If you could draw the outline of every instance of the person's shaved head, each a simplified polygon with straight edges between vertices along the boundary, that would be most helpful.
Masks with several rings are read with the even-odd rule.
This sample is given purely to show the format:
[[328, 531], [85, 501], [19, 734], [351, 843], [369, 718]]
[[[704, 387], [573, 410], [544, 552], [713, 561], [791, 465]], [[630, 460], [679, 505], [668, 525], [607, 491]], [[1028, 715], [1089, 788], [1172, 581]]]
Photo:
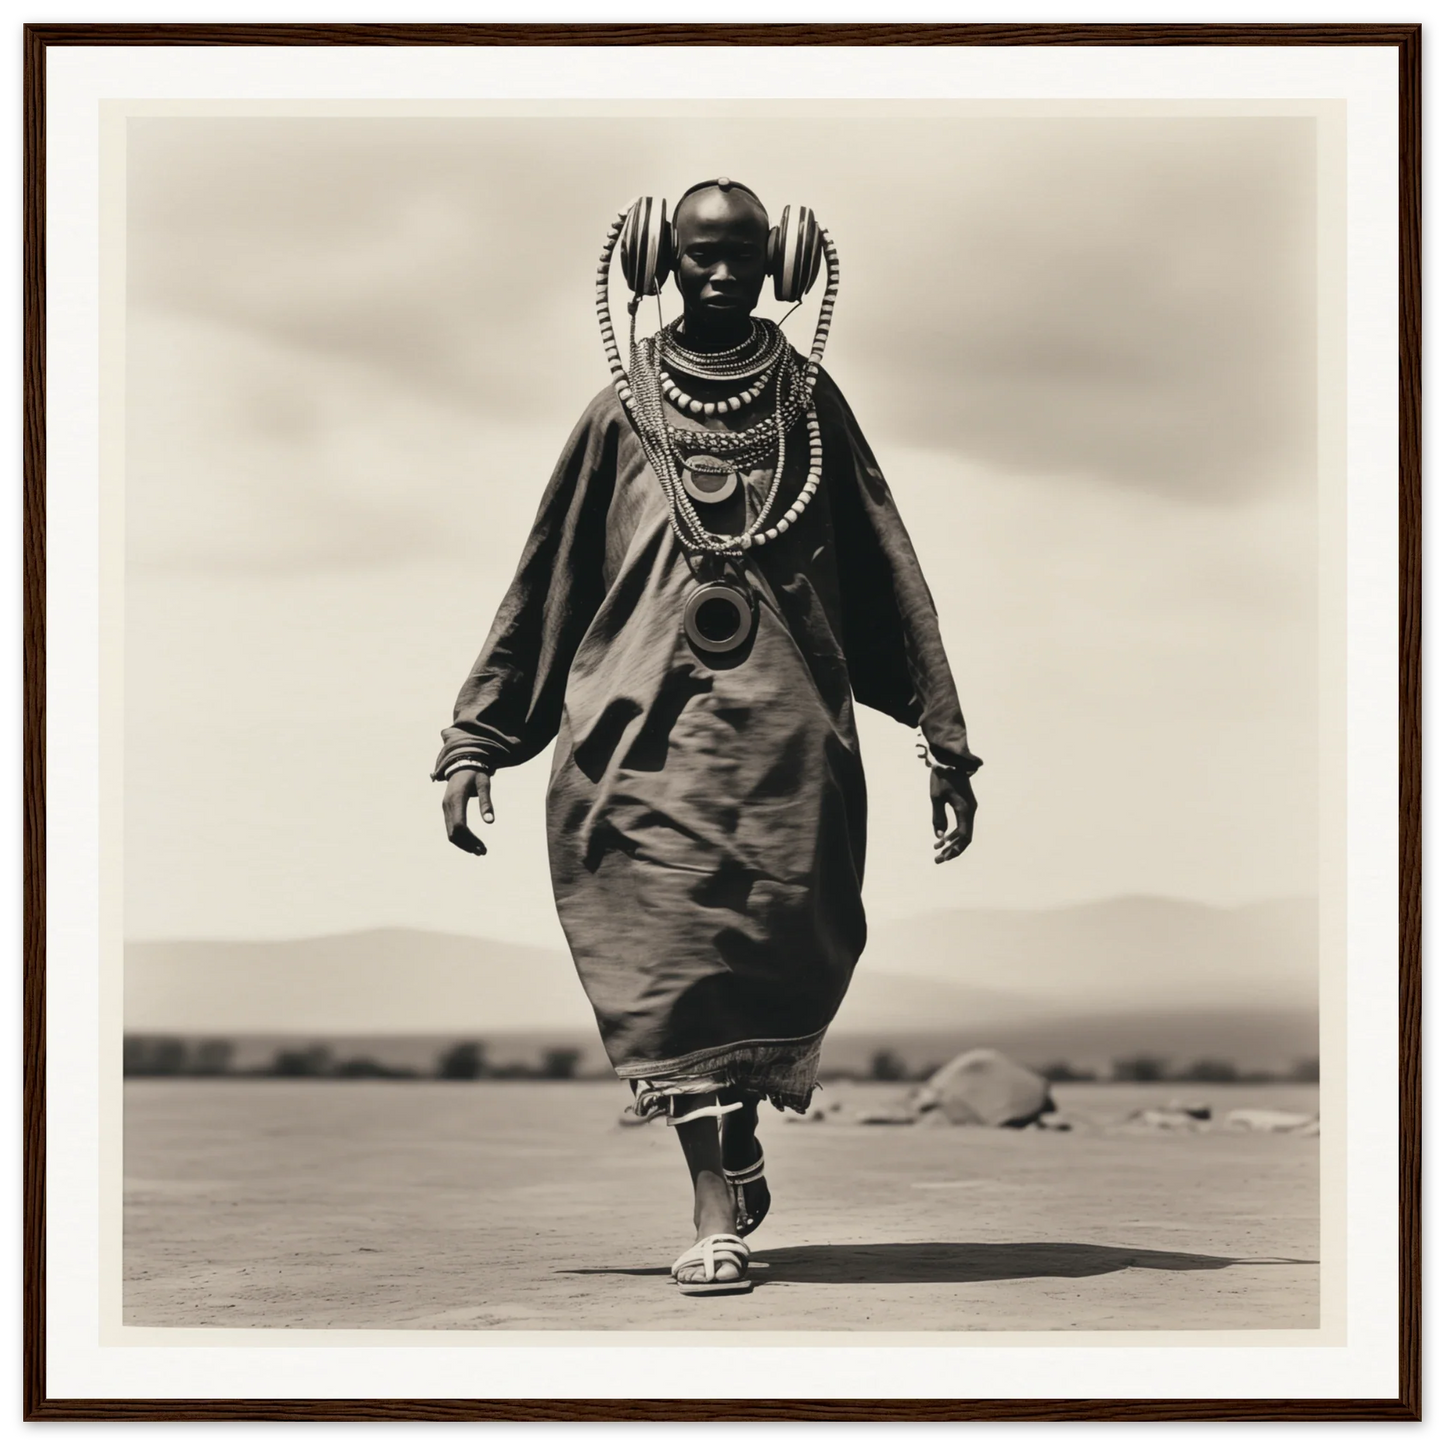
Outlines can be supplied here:
[[765, 240], [769, 224], [766, 210], [756, 195], [737, 183], [712, 181], [686, 192], [674, 211], [673, 224], [678, 234], [679, 248], [684, 244], [684, 230], [706, 226], [709, 230], [719, 226], [737, 226], [760, 232]]

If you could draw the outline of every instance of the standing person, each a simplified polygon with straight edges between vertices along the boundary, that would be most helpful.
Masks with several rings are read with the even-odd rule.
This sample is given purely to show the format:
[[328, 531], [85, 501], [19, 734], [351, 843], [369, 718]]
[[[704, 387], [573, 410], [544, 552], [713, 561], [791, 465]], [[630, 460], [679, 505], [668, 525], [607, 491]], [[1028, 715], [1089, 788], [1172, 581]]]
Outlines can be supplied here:
[[[491, 774], [532, 758], [555, 739], [546, 807], [549, 860], [558, 913], [613, 1067], [633, 1087], [635, 1112], [676, 1126], [693, 1183], [696, 1242], [671, 1268], [684, 1293], [748, 1291], [748, 1234], [770, 1207], [756, 1127], [759, 1100], [806, 1112], [815, 1084], [820, 1048], [864, 945], [865, 787], [853, 712], [855, 699], [923, 731], [937, 863], [958, 857], [973, 837], [975, 768], [930, 593], [883, 476], [843, 396], [819, 366], [837, 291], [836, 251], [807, 208], [785, 208], [776, 228], [750, 189], [723, 177], [690, 188], [669, 223], [665, 204], [642, 198], [612, 224], [598, 271], [596, 305], [614, 381], [586, 407], [548, 484], [514, 579], [460, 696], [432, 776], [446, 783], [443, 809], [449, 841], [474, 855], [487, 850], [466, 819], [471, 798], [492, 822]], [[611, 256], [619, 247], [633, 312], [672, 275], [683, 298], [683, 317], [631, 346], [624, 370], [607, 303]], [[828, 283], [812, 353], [804, 360], [773, 323], [752, 316], [766, 278], [782, 301], [799, 301], [827, 257]]]

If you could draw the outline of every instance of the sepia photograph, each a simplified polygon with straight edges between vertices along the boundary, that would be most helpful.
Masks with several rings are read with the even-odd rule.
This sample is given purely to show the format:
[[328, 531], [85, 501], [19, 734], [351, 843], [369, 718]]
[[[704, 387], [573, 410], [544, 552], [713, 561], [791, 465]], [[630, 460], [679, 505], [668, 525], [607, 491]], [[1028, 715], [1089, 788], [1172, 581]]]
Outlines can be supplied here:
[[466, 1330], [1309, 1331], [1320, 1327], [1320, 554], [1331, 495], [1318, 444], [1320, 127], [1311, 115], [1006, 115], [955, 107], [730, 106], [680, 114], [130, 116], [125, 128], [124, 1322], [145, 1327]]

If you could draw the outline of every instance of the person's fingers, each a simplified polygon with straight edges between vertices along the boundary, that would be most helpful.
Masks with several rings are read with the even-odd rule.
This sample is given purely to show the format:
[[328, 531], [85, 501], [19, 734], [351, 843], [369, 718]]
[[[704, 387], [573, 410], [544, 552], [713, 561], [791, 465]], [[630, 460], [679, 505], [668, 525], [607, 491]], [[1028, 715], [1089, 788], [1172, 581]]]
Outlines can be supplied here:
[[955, 827], [935, 843], [935, 862], [940, 863], [948, 861], [960, 855], [971, 843], [973, 827], [971, 810], [962, 809], [955, 805], [954, 809], [956, 821]]
[[947, 820], [944, 797], [934, 797], [932, 801], [932, 822], [935, 838], [941, 838], [946, 830]]
[[469, 828], [464, 824], [454, 832], [449, 832], [449, 839], [454, 845], [469, 853], [479, 856], [485, 855], [488, 851], [484, 842]]
[[481, 839], [472, 831], [464, 819], [454, 822], [448, 821], [447, 834], [449, 841], [455, 846], [465, 851], [479, 856], [486, 854], [487, 848]]
[[475, 774], [475, 789], [483, 822], [488, 824], [493, 823], [495, 815], [491, 799], [490, 786], [490, 775], [480, 771]]
[[969, 846], [973, 837], [977, 804], [971, 797], [964, 806], [955, 805], [955, 831], [961, 838], [960, 852]]
[[458, 826], [465, 826], [466, 795], [459, 790], [448, 786], [442, 801], [442, 808], [446, 829], [449, 837]]
[[448, 788], [443, 799], [444, 822], [448, 839], [455, 846], [474, 855], [484, 855], [487, 850], [482, 840], [473, 833], [467, 823], [466, 812], [471, 789], [460, 786]]

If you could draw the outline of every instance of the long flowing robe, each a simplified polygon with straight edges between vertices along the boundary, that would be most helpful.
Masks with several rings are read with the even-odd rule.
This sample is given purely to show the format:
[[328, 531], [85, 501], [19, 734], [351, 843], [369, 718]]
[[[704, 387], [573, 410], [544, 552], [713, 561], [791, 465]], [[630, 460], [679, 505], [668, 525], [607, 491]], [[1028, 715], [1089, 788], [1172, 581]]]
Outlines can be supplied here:
[[[782, 537], [746, 555], [743, 572], [757, 602], [752, 638], [734, 655], [697, 651], [681, 629], [685, 601], [700, 582], [670, 527], [667, 500], [611, 387], [594, 398], [575, 427], [546, 489], [514, 579], [461, 693], [432, 776], [463, 756], [495, 769], [524, 763], [555, 739], [546, 805], [549, 860], [558, 914], [614, 1069], [652, 1102], [669, 1093], [728, 1083], [800, 1111], [808, 1108], [824, 1033], [841, 1003], [867, 936], [862, 898], [867, 798], [853, 711], [855, 699], [921, 731], [939, 765], [975, 769], [931, 596], [887, 485], [846, 401], [824, 373], [814, 395], [822, 436], [823, 482], [801, 517]], [[756, 513], [773, 473], [749, 472], [731, 501], [699, 506], [713, 531], [734, 533]], [[799, 425], [790, 436], [774, 517], [798, 495], [807, 471], [807, 432]]]

